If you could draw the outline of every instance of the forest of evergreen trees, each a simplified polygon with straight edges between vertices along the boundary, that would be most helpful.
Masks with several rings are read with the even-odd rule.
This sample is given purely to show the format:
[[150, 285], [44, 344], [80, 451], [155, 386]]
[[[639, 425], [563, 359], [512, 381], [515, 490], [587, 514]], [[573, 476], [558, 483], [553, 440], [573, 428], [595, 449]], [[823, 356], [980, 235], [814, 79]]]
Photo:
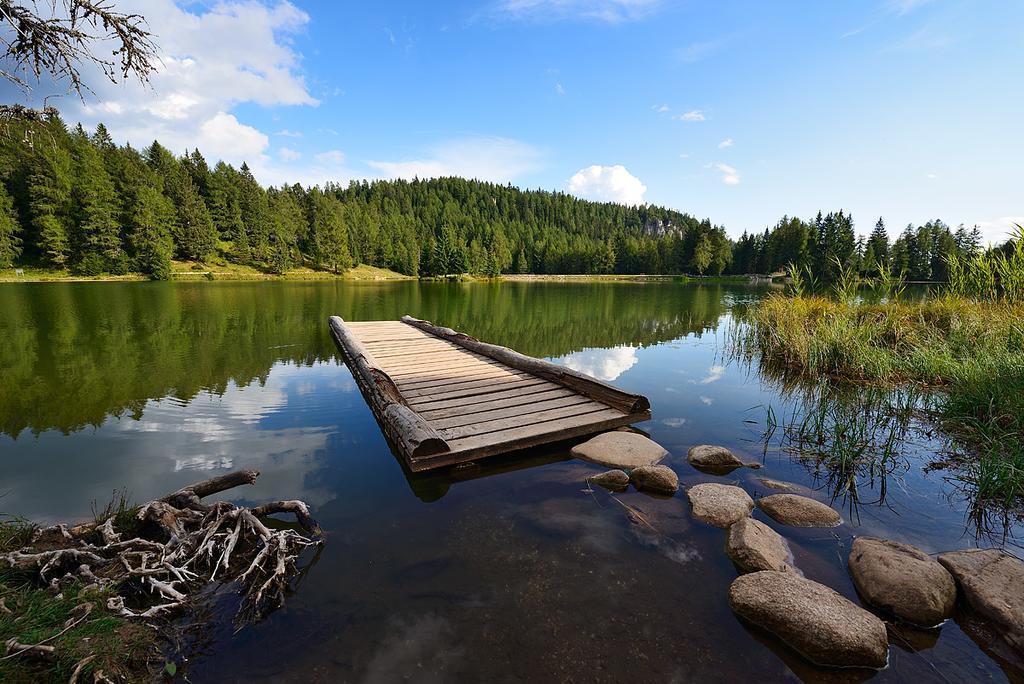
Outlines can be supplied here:
[[894, 242], [890, 240], [883, 219], [879, 218], [868, 237], [859, 237], [855, 234], [852, 216], [841, 211], [823, 216], [820, 212], [815, 219], [808, 221], [793, 217], [783, 217], [775, 226], [760, 233], [744, 233], [733, 246], [730, 271], [737, 273], [775, 273], [792, 264], [810, 269], [815, 276], [828, 283], [835, 279], [840, 264], [865, 276], [877, 276], [880, 266], [886, 266], [895, 274], [903, 274], [906, 279], [919, 281], [943, 281], [947, 279], [947, 263], [951, 253], [966, 257], [977, 253], [982, 248], [980, 231], [975, 227], [969, 231], [963, 224], [954, 230], [940, 220], [930, 221], [921, 226], [908, 225]]
[[351, 182], [348, 186], [262, 188], [244, 163], [239, 170], [220, 161], [211, 168], [198, 149], [179, 158], [155, 141], [143, 150], [115, 145], [102, 123], [91, 135], [78, 126], [70, 130], [52, 109], [44, 122], [8, 120], [0, 134], [0, 268], [21, 265], [44, 266], [88, 275], [140, 272], [158, 280], [170, 277], [172, 260], [203, 261], [222, 259], [277, 274], [298, 266], [339, 272], [359, 262], [411, 275], [534, 273], [706, 274], [775, 272], [792, 262], [808, 266], [827, 281], [838, 260], [870, 275], [881, 261], [914, 279], [943, 279], [946, 253], [976, 251], [980, 236], [961, 227], [954, 232], [939, 221], [908, 229], [891, 244], [881, 220], [867, 240], [856, 238], [851, 217], [841, 211], [808, 221], [785, 217], [773, 228], [731, 241], [722, 228], [680, 212], [653, 206], [632, 207], [582, 200], [560, 192], [532, 191], [459, 178]]

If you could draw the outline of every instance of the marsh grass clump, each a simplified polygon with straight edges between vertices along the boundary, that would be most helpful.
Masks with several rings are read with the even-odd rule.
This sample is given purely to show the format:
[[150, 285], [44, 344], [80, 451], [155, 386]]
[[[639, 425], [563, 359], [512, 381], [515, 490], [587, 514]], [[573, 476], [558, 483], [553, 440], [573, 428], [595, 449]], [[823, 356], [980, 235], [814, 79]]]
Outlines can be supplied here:
[[[776, 448], [788, 454], [810, 470], [829, 493], [832, 504], [842, 499], [854, 515], [859, 505], [884, 503], [890, 479], [901, 477], [909, 466], [903, 447], [920, 408], [925, 405], [925, 398], [914, 389], [867, 388], [829, 383], [786, 383], [784, 378], [774, 378], [782, 382], [781, 394], [785, 403], [777, 412], [772, 406], [767, 407], [766, 428], [763, 437], [765, 449]], [[867, 501], [862, 492], [865, 487], [876, 494]]]
[[[964, 476], [975, 486], [978, 499], [1018, 505], [1024, 497], [1024, 296], [1018, 300], [1011, 269], [1024, 267], [1024, 241], [1018, 241], [1009, 255], [983, 257], [966, 267], [965, 276], [953, 267], [954, 278], [982, 285], [954, 285], [939, 295], [916, 301], [904, 301], [893, 295], [875, 303], [811, 295], [793, 297], [772, 295], [747, 314], [746, 325], [738, 326], [734, 333], [739, 353], [759, 356], [764, 369], [806, 378], [827, 378], [893, 386], [906, 382], [937, 391], [934, 412], [943, 428], [969, 449], [959, 460]], [[986, 278], [975, 272], [987, 268], [990, 263], [997, 285], [993, 295]]]

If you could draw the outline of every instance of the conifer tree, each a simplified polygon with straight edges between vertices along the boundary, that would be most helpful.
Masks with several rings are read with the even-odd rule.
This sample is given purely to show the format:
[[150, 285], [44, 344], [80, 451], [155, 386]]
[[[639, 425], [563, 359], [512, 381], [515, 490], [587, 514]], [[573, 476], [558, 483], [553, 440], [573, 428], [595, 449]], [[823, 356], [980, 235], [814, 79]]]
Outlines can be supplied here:
[[168, 280], [171, 274], [171, 259], [174, 249], [172, 234], [175, 230], [176, 214], [174, 207], [169, 198], [150, 184], [142, 184], [137, 187], [130, 219], [129, 240], [134, 256], [137, 270], [156, 280]]
[[174, 238], [178, 253], [184, 258], [198, 261], [202, 261], [212, 254], [216, 246], [216, 232], [206, 206], [188, 174], [180, 174], [172, 181], [169, 195], [177, 210]]
[[14, 207], [13, 199], [2, 182], [0, 184], [0, 269], [10, 268], [22, 252], [22, 241], [19, 235], [21, 231], [18, 219]]
[[27, 191], [31, 221], [36, 249], [44, 263], [59, 268], [66, 268], [71, 255], [70, 235], [72, 227], [72, 212], [73, 206], [72, 189], [73, 165], [71, 156], [65, 141], [66, 136], [50, 127], [54, 139], [45, 141], [37, 147], [37, 152], [33, 157], [33, 167], [27, 182]]
[[100, 150], [96, 143], [83, 136], [75, 135], [75, 172], [74, 195], [79, 210], [75, 234], [76, 238], [73, 250], [77, 269], [87, 274], [96, 274], [105, 272], [123, 273], [127, 266], [121, 236], [121, 228], [119, 218], [120, 208], [113, 183], [104, 165]]

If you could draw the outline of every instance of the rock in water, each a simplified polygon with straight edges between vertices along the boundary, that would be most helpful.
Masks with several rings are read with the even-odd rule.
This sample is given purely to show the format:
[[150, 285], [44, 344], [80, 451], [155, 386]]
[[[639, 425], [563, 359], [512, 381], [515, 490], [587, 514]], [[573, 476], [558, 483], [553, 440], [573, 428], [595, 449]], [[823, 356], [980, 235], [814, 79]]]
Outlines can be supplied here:
[[864, 537], [854, 539], [848, 561], [848, 567], [858, 591], [871, 604], [913, 624], [926, 627], [935, 626], [953, 615], [956, 598], [956, 587], [952, 577], [938, 562], [914, 546], [893, 541]]
[[739, 576], [730, 586], [729, 605], [737, 615], [774, 634], [813, 663], [824, 666], [882, 668], [887, 664], [888, 644], [886, 628], [882, 621], [826, 586], [799, 576], [793, 572], [760, 571]]
[[662, 465], [651, 465], [634, 468], [628, 477], [636, 488], [666, 494], [673, 494], [678, 490], [679, 482], [677, 474], [669, 467]]
[[715, 526], [724, 528], [729, 526], [750, 514], [754, 506], [753, 501], [744, 490], [736, 486], [713, 483], [706, 483], [693, 486], [686, 492], [693, 508], [693, 515], [704, 522]]
[[799, 527], [834, 527], [840, 524], [841, 520], [840, 515], [832, 508], [811, 498], [793, 494], [778, 494], [762, 497], [757, 504], [770, 516], [777, 521], [787, 525]]
[[588, 477], [589, 482], [602, 486], [608, 489], [619, 491], [626, 489], [630, 482], [630, 478], [628, 474], [622, 470], [618, 469], [614, 469], [599, 474]]
[[726, 473], [737, 468], [741, 467], [745, 464], [728, 449], [722, 446], [706, 445], [699, 445], [691, 448], [688, 453], [688, 462], [696, 468], [719, 473]]
[[758, 481], [763, 485], [768, 488], [781, 491], [790, 490], [794, 487], [791, 484], [769, 478], [758, 478]]
[[767, 525], [750, 517], [744, 517], [730, 526], [726, 548], [727, 553], [734, 563], [744, 572], [754, 572], [762, 570], [772, 570], [782, 572], [791, 571], [790, 558], [790, 551], [784, 539]]
[[1011, 647], [1018, 653], [1024, 652], [1024, 562], [1002, 551], [993, 549], [986, 550], [972, 549], [940, 554], [937, 559], [954, 577], [968, 603], [975, 613], [996, 627]]
[[611, 468], [621, 468], [630, 469], [641, 466], [655, 464], [668, 454], [662, 446], [642, 435], [630, 432], [613, 431], [600, 434], [571, 448], [572, 456]]

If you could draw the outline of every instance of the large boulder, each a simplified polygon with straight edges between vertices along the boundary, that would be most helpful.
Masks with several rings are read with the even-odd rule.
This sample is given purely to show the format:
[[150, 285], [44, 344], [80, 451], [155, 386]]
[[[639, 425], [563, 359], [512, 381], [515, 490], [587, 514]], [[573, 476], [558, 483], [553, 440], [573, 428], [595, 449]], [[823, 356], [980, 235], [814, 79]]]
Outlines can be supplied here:
[[889, 540], [861, 537], [854, 540], [848, 560], [848, 566], [855, 585], [867, 602], [908, 622], [925, 627], [935, 626], [952, 616], [955, 608], [956, 587], [952, 577], [938, 562], [914, 546]]
[[764, 570], [771, 570], [783, 572], [792, 570], [790, 551], [784, 539], [767, 525], [750, 517], [743, 517], [729, 527], [726, 549], [727, 553], [737, 567], [743, 572], [754, 572]]
[[712, 445], [697, 445], [688, 450], [688, 463], [699, 469], [716, 473], [726, 473], [743, 466], [745, 464], [726, 447]]
[[968, 604], [977, 615], [991, 624], [1017, 653], [1024, 653], [1024, 562], [1002, 551], [993, 549], [984, 550], [973, 549], [939, 554], [938, 560], [954, 577]]
[[603, 433], [571, 448], [572, 456], [610, 468], [630, 469], [645, 465], [653, 465], [665, 457], [668, 453], [662, 446], [642, 435], [630, 432], [614, 431]]
[[840, 524], [841, 520], [839, 513], [827, 505], [810, 498], [793, 494], [777, 494], [760, 498], [758, 504], [767, 514], [777, 521], [784, 524], [799, 527], [834, 527]]
[[651, 491], [663, 494], [673, 494], [678, 490], [679, 482], [677, 474], [668, 466], [660, 465], [650, 465], [634, 468], [628, 478], [637, 489]]
[[813, 663], [823, 666], [881, 668], [886, 666], [888, 655], [888, 639], [885, 625], [880, 619], [824, 585], [804, 578], [793, 572], [760, 571], [739, 576], [730, 587], [729, 602], [733, 611], [742, 618], [772, 633]]
[[693, 515], [702, 521], [718, 527], [725, 528], [748, 516], [753, 509], [754, 505], [752, 500], [744, 490], [736, 486], [714, 483], [706, 483], [693, 486], [686, 492], [693, 509]]

